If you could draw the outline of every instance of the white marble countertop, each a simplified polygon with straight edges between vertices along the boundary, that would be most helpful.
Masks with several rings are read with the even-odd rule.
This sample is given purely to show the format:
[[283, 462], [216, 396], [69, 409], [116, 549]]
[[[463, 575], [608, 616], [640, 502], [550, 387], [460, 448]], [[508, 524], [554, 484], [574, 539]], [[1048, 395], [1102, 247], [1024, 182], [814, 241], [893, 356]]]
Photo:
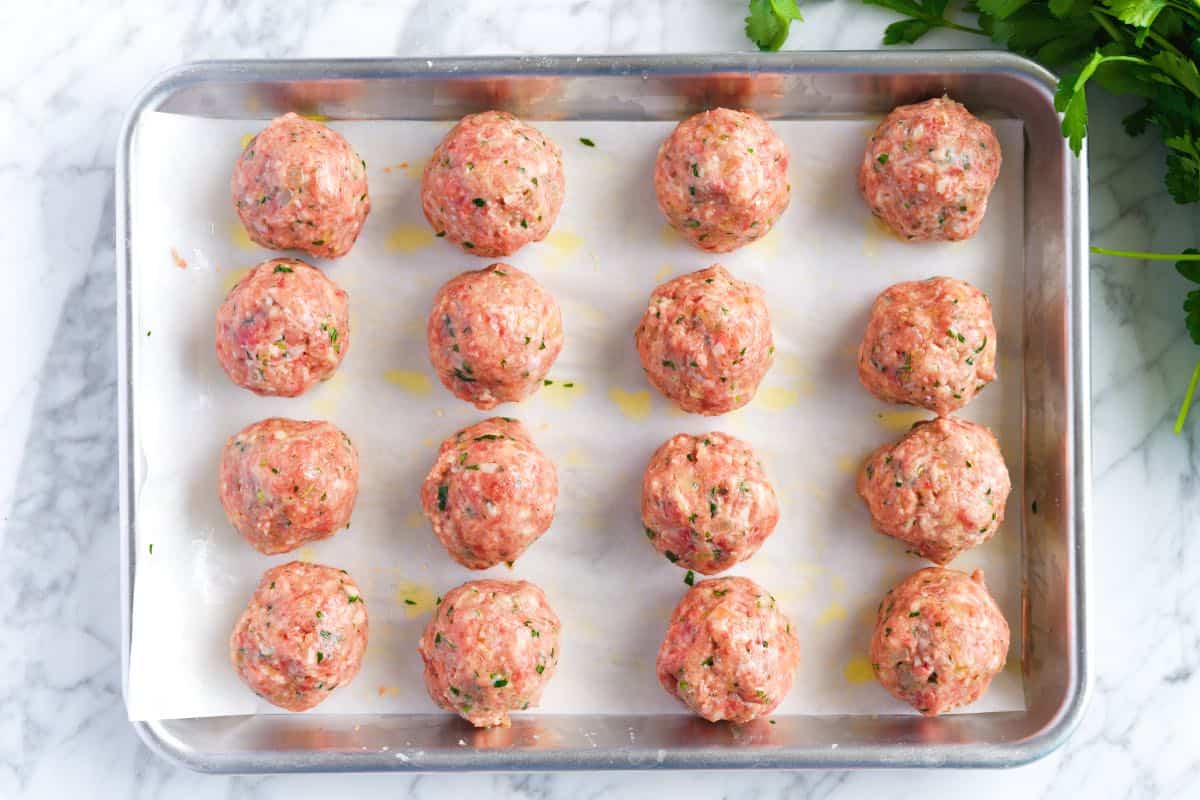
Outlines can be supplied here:
[[[12, 349], [0, 388], [0, 511], [0, 603], [11, 622], [4, 653], [16, 666], [0, 672], [0, 797], [272, 798], [482, 795], [513, 797], [842, 797], [939, 795], [973, 797], [1200, 797], [1200, 578], [1200, 498], [1195, 450], [1200, 415], [1184, 436], [1171, 435], [1171, 422], [1192, 365], [1200, 354], [1182, 327], [1183, 283], [1168, 266], [1098, 260], [1092, 272], [1095, 529], [1091, 540], [1094, 694], [1083, 724], [1063, 749], [1032, 765], [1004, 772], [932, 772], [487, 775], [409, 777], [396, 775], [236, 777], [201, 776], [166, 765], [142, 746], [127, 722], [120, 692], [116, 497], [113, 160], [119, 121], [137, 91], [160, 71], [185, 60], [224, 57], [443, 55], [498, 53], [629, 53], [746, 50], [741, 24], [745, 3], [728, 0], [446, 2], [442, 0], [261, 0], [242, 4], [166, 0], [150, 3], [24, 3], [4, 11], [8, 41], [0, 57], [0, 202], [6, 223], [6, 284], [0, 306]], [[1200, 211], [1174, 206], [1161, 187], [1162, 151], [1152, 136], [1130, 141], [1120, 130], [1116, 104], [1094, 101], [1091, 164], [1093, 242], [1137, 249], [1169, 249], [1200, 244]], [[794, 27], [789, 47], [799, 49], [876, 48], [889, 15], [853, 2], [806, 3], [807, 21]], [[979, 39], [937, 33], [924, 46], [977, 47]]]

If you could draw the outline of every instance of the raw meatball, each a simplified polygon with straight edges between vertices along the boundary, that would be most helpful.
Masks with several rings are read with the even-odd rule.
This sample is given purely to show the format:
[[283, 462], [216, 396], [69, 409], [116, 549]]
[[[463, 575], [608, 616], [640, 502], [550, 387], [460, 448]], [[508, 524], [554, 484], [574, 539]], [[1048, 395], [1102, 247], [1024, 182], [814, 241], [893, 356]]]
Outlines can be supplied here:
[[319, 257], [338, 258], [349, 252], [360, 232], [370, 209], [365, 163], [340, 134], [318, 122], [289, 113], [274, 120], [248, 143], [235, 165], [230, 190], [239, 217], [252, 241], [270, 249], [298, 249]]
[[988, 428], [962, 419], [942, 417], [918, 423], [897, 442], [882, 446], [868, 458], [857, 480], [858, 492], [868, 505], [876, 529], [908, 544], [919, 555], [940, 564], [948, 563], [963, 551], [989, 540], [1002, 523], [1011, 482], [997, 439]]
[[478, 409], [489, 409], [503, 402], [521, 402], [543, 385], [543, 380], [564, 346], [561, 310], [553, 297], [530, 275], [508, 264], [496, 263], [482, 270], [464, 272], [443, 285], [435, 297], [426, 328], [430, 360], [442, 383], [457, 397], [475, 405]]
[[429, 695], [441, 708], [457, 713], [477, 727], [510, 726], [509, 712], [536, 706], [544, 689], [554, 673], [559, 657], [561, 623], [540, 588], [527, 581], [483, 580], [466, 583], [452, 590], [441, 600], [420, 641], [419, 651], [424, 664], [424, 678]]
[[642, 487], [642, 519], [646, 534], [655, 548], [674, 564], [706, 574], [716, 574], [753, 555], [775, 528], [780, 514], [776, 496], [758, 457], [747, 443], [726, 434], [714, 432], [699, 436], [680, 434], [671, 438], [654, 453], [645, 472]]
[[713, 252], [730, 252], [765, 235], [788, 206], [790, 190], [788, 175], [788, 149], [768, 124], [753, 112], [719, 108], [697, 114], [680, 123], [658, 150], [654, 181], [659, 206], [671, 226], [699, 248]]
[[690, 589], [675, 609], [657, 658], [657, 674], [662, 687], [706, 720], [744, 723], [771, 713], [789, 692], [799, 660], [799, 643], [789, 620], [776, 606], [775, 598], [746, 577], [726, 577], [702, 581]]
[[560, 148], [540, 131], [506, 112], [491, 111], [465, 116], [437, 146], [424, 171], [421, 188], [423, 212], [436, 233], [471, 254], [490, 257], [510, 255], [527, 243], [544, 240], [556, 220], [566, 192]]
[[1008, 625], [985, 585], [982, 571], [977, 570], [971, 575], [937, 566], [918, 571], [890, 590], [880, 604], [870, 650], [872, 667], [879, 682], [894, 696], [908, 703], [923, 714], [933, 716], [976, 701], [1005, 665], [1010, 635]]
[[331, 378], [350, 347], [348, 297], [345, 291], [316, 268], [295, 259], [273, 259], [257, 265], [233, 287], [218, 310], [216, 318], [216, 352], [221, 365], [234, 383], [259, 395], [293, 397], [302, 394], [315, 384]]
[[773, 361], [774, 347], [769, 315], [761, 288], [736, 279], [718, 264], [708, 268], [674, 278], [653, 290], [644, 316], [634, 335], [642, 365], [650, 382], [684, 411], [717, 416], [748, 404]]
[[497, 416], [464, 429], [442, 442], [438, 456], [421, 489], [422, 509], [451, 557], [470, 569], [485, 569], [503, 562], [511, 563], [548, 529], [554, 516], [558, 493], [556, 466], [535, 445], [525, 427], [517, 420]]
[[882, 292], [875, 301], [858, 354], [858, 372], [861, 383], [880, 400], [921, 406], [943, 416], [964, 406], [996, 376], [997, 338], [989, 299], [982, 291], [963, 281], [943, 276], [925, 280], [895, 284]]
[[870, 209], [898, 235], [913, 241], [967, 239], [974, 235], [982, 222], [1001, 164], [1000, 145], [992, 128], [969, 113], [964, 106], [944, 96], [896, 108], [881, 122], [868, 143], [859, 174], [859, 187]]
[[346, 571], [297, 560], [267, 570], [247, 607], [235, 625], [230, 640], [230, 658], [240, 677], [254, 692], [272, 704], [291, 711], [303, 711], [320, 704], [336, 688], [350, 682], [359, 671], [368, 638], [367, 607], [356, 584]]
[[357, 453], [349, 438], [330, 422], [270, 418], [249, 425], [227, 441], [222, 452], [219, 476], [219, 498], [232, 525], [262, 554], [286, 553], [305, 543], [329, 537], [349, 524], [358, 489], [359, 470]]

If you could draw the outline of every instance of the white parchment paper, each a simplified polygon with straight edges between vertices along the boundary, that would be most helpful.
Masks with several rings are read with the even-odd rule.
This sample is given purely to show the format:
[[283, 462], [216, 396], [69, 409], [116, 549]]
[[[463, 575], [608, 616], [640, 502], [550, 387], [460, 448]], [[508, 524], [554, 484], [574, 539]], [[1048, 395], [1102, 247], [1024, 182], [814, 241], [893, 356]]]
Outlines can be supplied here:
[[[926, 564], [905, 554], [903, 545], [874, 533], [853, 484], [861, 458], [926, 414], [877, 402], [856, 381], [855, 353], [873, 297], [890, 283], [942, 274], [967, 279], [992, 296], [999, 335], [999, 379], [963, 412], [997, 431], [1015, 484], [1005, 525], [991, 542], [958, 558], [956, 569], [981, 567], [1015, 634], [1008, 667], [970, 712], [1024, 708], [1019, 665], [1019, 510], [1021, 506], [1021, 308], [1023, 248], [1023, 135], [1019, 121], [994, 120], [1005, 160], [983, 227], [972, 241], [953, 244], [906, 244], [891, 237], [871, 216], [856, 191], [856, 166], [876, 119], [774, 122], [791, 151], [792, 204], [772, 233], [752, 246], [718, 258], [693, 249], [668, 230], [655, 204], [651, 179], [654, 154], [672, 123], [535, 122], [563, 147], [568, 197], [552, 235], [505, 260], [529, 272], [553, 292], [563, 309], [567, 341], [546, 388], [524, 404], [499, 406], [496, 413], [520, 417], [559, 467], [561, 494], [554, 526], [510, 569], [470, 572], [447, 557], [419, 511], [418, 490], [443, 437], [486, 416], [446, 392], [430, 370], [423, 333], [436, 287], [459, 272], [488, 264], [432, 237], [419, 209], [419, 173], [448, 122], [334, 122], [367, 162], [373, 209], [353, 253], [337, 262], [315, 262], [351, 293], [352, 345], [336, 377], [297, 399], [266, 399], [238, 389], [222, 373], [213, 350], [213, 319], [222, 297], [246, 268], [275, 254], [250, 244], [229, 202], [229, 175], [242, 143], [263, 124], [150, 114], [136, 132], [132, 199], [136, 296], [134, 411], [138, 428], [137, 557], [128, 704], [131, 720], [276, 712], [241, 684], [227, 658], [228, 634], [266, 568], [296, 557], [348, 569], [363, 588], [370, 616], [370, 640], [361, 674], [311, 713], [435, 712], [424, 690], [416, 644], [437, 595], [462, 582], [487, 575], [527, 578], [543, 586], [564, 624], [561, 663], [540, 707], [550, 713], [683, 713], [657, 683], [653, 663], [672, 608], [685, 591], [684, 572], [660, 557], [645, 540], [639, 520], [640, 477], [652, 450], [673, 433], [723, 430], [748, 440], [763, 457], [782, 503], [781, 523], [756, 557], [734, 569], [770, 589], [799, 631], [803, 660], [794, 687], [778, 713], [844, 714], [915, 713], [874, 683], [866, 657], [876, 604], [889, 586]], [[716, 262], [767, 289], [777, 347], [776, 363], [751, 406], [715, 420], [677, 412], [642, 376], [632, 334], [651, 289], [668, 277]], [[328, 419], [348, 431], [361, 453], [361, 489], [350, 529], [289, 555], [267, 558], [253, 551], [228, 524], [217, 498], [218, 453], [227, 437], [253, 421], [272, 415]]]

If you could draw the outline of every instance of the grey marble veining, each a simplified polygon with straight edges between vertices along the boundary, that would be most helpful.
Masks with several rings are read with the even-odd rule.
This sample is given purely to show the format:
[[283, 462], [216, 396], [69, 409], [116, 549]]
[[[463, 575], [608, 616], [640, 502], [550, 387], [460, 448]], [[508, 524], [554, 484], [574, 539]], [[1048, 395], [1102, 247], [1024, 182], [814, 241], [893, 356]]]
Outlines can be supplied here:
[[[731, 0], [442, 2], [429, 1], [176, 2], [14, 4], [0, 13], [8, 39], [0, 57], [0, 203], [6, 223], [6, 288], [0, 306], [11, 343], [0, 389], [0, 441], [8, 457], [0, 464], [0, 607], [7, 611], [6, 655], [16, 666], [0, 672], [0, 797], [293, 798], [356, 796], [645, 797], [842, 797], [943, 795], [971, 797], [1200, 797], [1200, 560], [1196, 452], [1200, 418], [1179, 438], [1169, 430], [1188, 375], [1200, 353], [1182, 328], [1183, 282], [1169, 266], [1096, 258], [1092, 275], [1096, 528], [1091, 546], [1095, 689], [1089, 713], [1064, 749], [1029, 767], [1003, 772], [890, 772], [848, 773], [206, 777], [173, 768], [145, 750], [126, 721], [120, 694], [116, 524], [115, 362], [112, 169], [118, 122], [133, 97], [156, 73], [181, 61], [211, 57], [409, 55], [501, 53], [711, 51], [745, 49], [740, 27], [745, 4]], [[1120, 130], [1118, 102], [1092, 101], [1092, 235], [1095, 243], [1137, 249], [1174, 249], [1200, 244], [1200, 209], [1174, 206], [1161, 188], [1162, 153], [1152, 136], [1130, 141]], [[794, 27], [791, 48], [875, 48], [888, 16], [854, 2], [806, 3], [807, 21]], [[926, 46], [979, 46], [972, 38], [939, 32]]]

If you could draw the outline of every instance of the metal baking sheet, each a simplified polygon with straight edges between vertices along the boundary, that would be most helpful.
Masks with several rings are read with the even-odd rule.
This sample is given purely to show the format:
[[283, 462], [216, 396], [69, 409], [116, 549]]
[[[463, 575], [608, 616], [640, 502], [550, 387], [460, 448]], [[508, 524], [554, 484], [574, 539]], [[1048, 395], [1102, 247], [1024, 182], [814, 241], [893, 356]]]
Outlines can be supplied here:
[[[541, 715], [521, 721], [511, 731], [480, 733], [453, 719], [441, 716], [407, 715], [308, 715], [299, 718], [268, 714], [238, 719], [237, 736], [230, 736], [230, 719], [175, 720], [144, 723], [143, 733], [163, 743], [167, 732], [181, 732], [174, 746], [163, 744], [163, 749], [199, 768], [243, 770], [377, 768], [516, 768], [628, 765], [630, 757], [665, 766], [690, 766], [692, 759], [707, 758], [696, 766], [741, 766], [764, 763], [786, 766], [818, 766], [843, 763], [847, 748], [861, 749], [862, 763], [907, 763], [905, 757], [927, 763], [1009, 763], [1038, 753], [1015, 754], [1014, 743], [1029, 749], [1033, 737], [1001, 737], [1010, 743], [998, 750], [997, 731], [1004, 731], [1001, 723], [1014, 716], [1026, 725], [1038, 709], [1035, 699], [1042, 683], [1034, 673], [1047, 671], [1047, 666], [1031, 662], [1030, 653], [1047, 650], [1035, 637], [1036, 609], [1044, 611], [1034, 579], [1039, 579], [1041, 564], [1034, 559], [1043, 543], [1030, 541], [1031, 529], [1054, 519], [1045, 509], [1045, 498], [1070, 495], [1047, 495], [1031, 483], [1031, 475], [1047, 466], [1044, 455], [1038, 465], [1031, 447], [1030, 422], [1036, 415], [1029, 399], [1033, 392], [1047, 398], [1045, 379], [1034, 374], [1029, 347], [1034, 340], [1042, 347], [1048, 334], [1042, 330], [1050, 320], [1044, 318], [1034, 323], [1030, 314], [1030, 294], [1047, 288], [1047, 273], [1061, 272], [1060, 281], [1070, 288], [1072, 275], [1063, 267], [1070, 259], [1050, 260], [1034, 271], [1031, 254], [1035, 250], [1044, 259], [1047, 245], [1057, 236], [1060, 246], [1072, 241], [1072, 226], [1079, 223], [1064, 212], [1059, 229], [1049, 226], [1033, 212], [1047, 192], [1044, 173], [1033, 169], [1035, 129], [1030, 119], [1037, 107], [1015, 108], [995, 103], [996, 94], [1017, 93], [998, 79], [1007, 72], [1009, 82], [1020, 79], [1028, 86], [1036, 86], [1039, 72], [1012, 58], [990, 54], [979, 56], [1007, 62], [1007, 71], [996, 66], [978, 71], [991, 77], [993, 84], [970, 96], [970, 70], [907, 76], [912, 81], [935, 81], [907, 88], [907, 94], [893, 87], [890, 94], [855, 106], [842, 103], [838, 93], [819, 85], [840, 74], [832, 65], [797, 64], [772, 58], [757, 66], [771, 65], [771, 72], [755, 70], [760, 57], [740, 57], [741, 67], [721, 66], [718, 75], [696, 63], [689, 72], [685, 59], [638, 59], [625, 62], [612, 59], [562, 60], [561, 69], [552, 70], [554, 59], [448, 62], [434, 62], [423, 69], [396, 62], [333, 64], [292, 63], [285, 66], [291, 72], [315, 71], [311, 81], [302, 74], [296, 80], [280, 81], [270, 79], [271, 70], [282, 65], [259, 64], [252, 67], [263, 72], [262, 77], [246, 82], [244, 65], [205, 65], [183, 69], [198, 80], [173, 87], [158, 104], [143, 104], [132, 116], [128, 132], [147, 121], [149, 111], [160, 110], [179, 114], [253, 120], [269, 117], [286, 108], [296, 108], [338, 119], [453, 119], [470, 110], [493, 106], [509, 107], [532, 119], [573, 120], [675, 119], [694, 108], [717, 104], [749, 105], [776, 119], [798, 119], [858, 117], [884, 110], [897, 103], [946, 89], [978, 110], [1018, 118], [1026, 128], [1029, 139], [1024, 167], [1027, 185], [1024, 325], [1024, 358], [1024, 394], [1025, 485], [1031, 499], [1043, 502], [1036, 515], [1032, 504], [1023, 515], [1010, 505], [1007, 536], [1015, 536], [1014, 526], [1019, 519], [1023, 542], [1021, 566], [1024, 588], [1022, 600], [1025, 631], [1018, 633], [1016, 615], [1008, 614], [1014, 626], [1014, 638], [1020, 639], [1026, 696], [1026, 711], [966, 714], [961, 717], [991, 721], [988, 731], [937, 745], [907, 746], [892, 733], [856, 743], [853, 731], [860, 730], [864, 720], [889, 721], [900, 727], [954, 729], [948, 718], [927, 721], [905, 716], [833, 717], [844, 721], [845, 733], [830, 730], [819, 758], [816, 749], [805, 758], [800, 751], [813, 745], [789, 729], [789, 723], [803, 721], [803, 730], [810, 730], [831, 720], [827, 717], [783, 714], [773, 723], [734, 729], [719, 725], [707, 734], [694, 729], [681, 739], [646, 736], [645, 730], [653, 731], [655, 721], [677, 727], [690, 720], [677, 714], [613, 716], [586, 713], [557, 716]], [[432, 733], [435, 729], [460, 734], [449, 751], [441, 752], [423, 735], [407, 730], [383, 743], [367, 738], [360, 745], [355, 738], [377, 723], [383, 730], [398, 723]], [[323, 745], [308, 752], [293, 751], [285, 742], [273, 742], [274, 734], [307, 728], [331, 737], [332, 746]], [[1064, 650], [1070, 656], [1054, 662], [1055, 678], [1069, 677], [1075, 668], [1082, 678], [1083, 650], [1081, 646]], [[261, 733], [270, 743], [259, 745], [246, 741], [247, 747], [234, 747], [242, 732], [257, 728], [260, 723], [269, 726]], [[1074, 572], [1055, 577], [1066, 583], [1058, 601], [1069, 607], [1071, 579], [1082, 589], [1082, 572], [1076, 564]], [[221, 744], [216, 750], [203, 744], [204, 723], [221, 723]], [[1070, 391], [1073, 377], [1069, 370], [1058, 376], [1066, 393], [1062, 400], [1068, 409], [1076, 401]], [[708, 752], [715, 731], [730, 729], [733, 745], [723, 747], [716, 741], [714, 752]], [[1053, 139], [1066, 177], [1079, 178], [1070, 172], [1075, 162], [1062, 156], [1061, 140]], [[612, 724], [622, 743], [608, 747], [599, 744]], [[961, 745], [980, 755], [956, 759], [949, 744]], [[138, 434], [137, 417], [122, 415], [134, 437]], [[136, 292], [137, 276], [122, 267], [122, 276]], [[344, 721], [355, 735], [343, 740], [336, 735]], [[122, 476], [128, 487], [141, 485], [123, 467]], [[1070, 207], [1068, 185], [1061, 186], [1064, 207]], [[124, 368], [140, 363], [127, 350]], [[891, 82], [904, 75], [904, 69], [888, 71]], [[128, 546], [133, 547], [132, 525], [125, 525]], [[123, 391], [133, 387], [128, 370], [122, 383]], [[1082, 529], [1069, 526], [1063, 531], [1079, 538]], [[964, 56], [944, 54], [933, 59], [962, 60]], [[861, 73], [851, 69], [841, 73], [842, 81]], [[131, 501], [125, 507], [130, 522], [136, 510]], [[1068, 290], [1058, 301], [1079, 301]], [[122, 309], [122, 323], [129, 324], [129, 307]], [[373, 77], [347, 75], [361, 69]], [[384, 110], [388, 107], [405, 109], [402, 115]], [[1044, 727], [1037, 735], [1044, 741], [1049, 734]], [[122, 166], [136, 170], [138, 164], [125, 161]], [[1086, 437], [1076, 434], [1075, 439], [1086, 447]], [[594, 760], [604, 750], [608, 762]], [[1069, 305], [1058, 313], [1062, 317], [1073, 310]], [[922, 60], [922, 71], [932, 68], [929, 61]], [[1083, 368], [1087, 361], [1063, 365]], [[131, 549], [130, 571], [137, 566]], [[1063, 454], [1067, 467], [1073, 466], [1068, 454]], [[1077, 681], [1076, 690], [1086, 686], [1086, 680]], [[126, 393], [125, 402], [130, 405], [135, 398]], [[1063, 626], [1054, 635], [1059, 636], [1071, 626]], [[128, 196], [121, 205], [128, 214]], [[423, 98], [423, 104], [414, 102], [413, 95]], [[1052, 728], [1058, 737], [1064, 727]], [[1044, 406], [1036, 410], [1043, 414], [1049, 410]], [[123, 490], [123, 503], [131, 497]], [[1043, 234], [1035, 241], [1031, 232]], [[128, 446], [137, 444], [123, 437]], [[1082, 642], [1082, 629], [1075, 630]], [[1036, 367], [1044, 369], [1048, 364], [1038, 363]], [[633, 114], [640, 106], [642, 115]], [[1082, 347], [1082, 339], [1073, 344]], [[121, 222], [128, 225], [128, 215]]]

